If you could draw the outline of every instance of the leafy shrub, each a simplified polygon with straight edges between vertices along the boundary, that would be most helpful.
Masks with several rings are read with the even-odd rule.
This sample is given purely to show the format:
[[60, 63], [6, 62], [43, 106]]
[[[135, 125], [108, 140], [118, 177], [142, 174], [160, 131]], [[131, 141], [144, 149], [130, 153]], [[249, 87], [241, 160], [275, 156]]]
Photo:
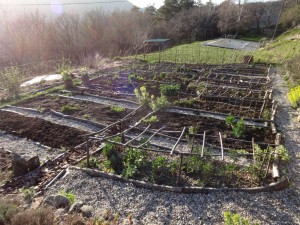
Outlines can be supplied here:
[[[118, 149], [116, 145], [108, 142], [106, 142], [102, 152], [103, 154], [107, 159], [107, 160], [104, 166], [105, 166], [107, 172], [115, 172], [118, 174], [120, 174], [122, 172], [123, 168], [122, 158], [120, 154], [118, 153]], [[114, 137], [114, 141], [119, 142], [121, 141], [120, 137], [116, 137], [115, 139]]]
[[125, 111], [125, 108], [121, 106], [111, 106], [111, 110], [117, 113], [120, 113]]
[[143, 87], [140, 87], [140, 90], [136, 88], [135, 87], [134, 92], [138, 100], [139, 104], [144, 105], [148, 105], [150, 102], [150, 96], [145, 86], [141, 86]]
[[151, 99], [150, 106], [152, 109], [153, 110], [161, 109], [162, 108], [166, 107], [170, 105], [170, 103], [167, 99], [166, 96], [162, 95], [161, 97], [157, 97], [155, 101], [154, 98], [154, 97], [152, 94]]
[[11, 67], [13, 68], [7, 68], [0, 72], [0, 86], [6, 90], [8, 96], [11, 97], [17, 96], [20, 92], [20, 86], [22, 83], [24, 78], [24, 74], [22, 70], [20, 68], [16, 67]]
[[[242, 217], [238, 214], [233, 214], [228, 211], [227, 211], [225, 212], [224, 213], [225, 225], [251, 225], [251, 224], [247, 218], [244, 218]], [[258, 225], [258, 223], [254, 223], [254, 225]]]
[[[95, 157], [91, 157], [89, 160], [89, 166], [93, 168], [100, 168], [100, 161]], [[83, 160], [80, 164], [80, 167], [85, 168], [89, 167], [87, 165], [87, 160]]]
[[143, 167], [145, 163], [146, 156], [147, 156], [145, 151], [140, 150], [131, 148], [129, 148], [124, 157], [124, 166], [125, 168], [123, 172], [123, 176], [129, 178], [130, 178], [134, 177], [141, 167]]
[[155, 182], [156, 182], [158, 178], [162, 175], [163, 171], [165, 168], [166, 162], [166, 158], [162, 156], [159, 156], [153, 160], [152, 163], [152, 181]]
[[300, 86], [298, 86], [293, 88], [289, 91], [288, 96], [288, 98], [293, 108], [296, 108], [300, 106]]
[[170, 96], [174, 95], [178, 94], [177, 93], [180, 89], [180, 84], [164, 84], [160, 85], [160, 91], [162, 95]]
[[243, 133], [244, 135], [245, 130], [244, 119], [242, 118], [235, 122], [235, 117], [231, 115], [230, 115], [225, 118], [225, 120], [226, 124], [230, 126], [231, 126], [233, 135], [234, 135], [234, 137], [238, 138], [242, 136]]

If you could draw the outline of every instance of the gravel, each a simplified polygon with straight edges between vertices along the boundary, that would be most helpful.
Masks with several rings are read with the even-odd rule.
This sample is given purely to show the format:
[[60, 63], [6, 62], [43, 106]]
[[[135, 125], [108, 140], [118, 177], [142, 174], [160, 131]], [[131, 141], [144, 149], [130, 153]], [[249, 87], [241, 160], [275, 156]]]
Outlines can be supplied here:
[[20, 138], [13, 135], [8, 134], [4, 133], [6, 132], [0, 131], [0, 148], [2, 148], [7, 151], [9, 151], [20, 154], [21, 155], [26, 155], [33, 156], [38, 155], [40, 159], [41, 162], [47, 161], [49, 159], [53, 159], [58, 156], [58, 155], [64, 153], [60, 150], [51, 148], [32, 141], [24, 138]]
[[224, 224], [223, 213], [227, 210], [235, 213], [239, 213], [253, 221], [257, 221], [261, 224], [270, 224], [274, 225], [278, 224], [300, 224], [300, 204], [299, 147], [299, 124], [294, 123], [295, 111], [290, 109], [286, 95], [288, 89], [283, 86], [284, 82], [274, 69], [273, 77], [274, 81], [274, 98], [280, 105], [276, 119], [279, 129], [283, 132], [285, 140], [285, 145], [290, 152], [292, 160], [286, 175], [292, 178], [291, 188], [278, 192], [250, 194], [237, 192], [227, 193], [219, 192], [211, 194], [177, 194], [169, 192], [158, 192], [134, 187], [133, 185], [102, 178], [91, 177], [80, 171], [71, 169], [68, 174], [58, 181], [48, 190], [47, 194], [54, 194], [63, 189], [74, 192], [77, 199], [98, 209], [107, 209], [114, 213], [119, 213], [121, 217], [125, 218], [132, 213], [132, 216], [143, 224]]

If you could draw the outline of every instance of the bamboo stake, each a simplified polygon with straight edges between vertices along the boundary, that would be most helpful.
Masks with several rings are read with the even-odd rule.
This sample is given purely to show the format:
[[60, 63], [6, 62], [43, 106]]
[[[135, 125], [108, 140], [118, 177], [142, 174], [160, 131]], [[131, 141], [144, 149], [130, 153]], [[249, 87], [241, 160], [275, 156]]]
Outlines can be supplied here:
[[145, 128], [147, 129], [143, 129], [145, 130], [139, 134], [139, 135], [134, 138], [133, 138], [124, 144], [124, 146], [126, 146], [133, 142], [135, 140], [142, 136], [150, 127], [152, 125], [150, 124]]
[[203, 138], [202, 148], [201, 153], [201, 154], [202, 159], [204, 155], [205, 141], [206, 135], [206, 131], [204, 131]]
[[170, 154], [172, 155], [174, 151], [178, 145], [184, 134], [186, 130], [186, 127], [184, 127], [180, 136], [175, 144], [172, 149]]
[[221, 132], [219, 132], [220, 141], [221, 145], [221, 150], [222, 160], [224, 160], [224, 151], [222, 137]]
[[255, 157], [255, 148], [254, 137], [252, 137], [252, 146], [253, 154], [253, 158], [254, 164], [256, 162]]

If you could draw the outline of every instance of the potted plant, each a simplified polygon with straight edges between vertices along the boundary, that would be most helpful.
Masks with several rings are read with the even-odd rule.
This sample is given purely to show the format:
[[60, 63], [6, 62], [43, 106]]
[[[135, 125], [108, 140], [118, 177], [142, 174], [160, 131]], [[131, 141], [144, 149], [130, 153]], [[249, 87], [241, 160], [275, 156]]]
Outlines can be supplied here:
[[74, 88], [72, 87], [74, 87], [71, 73], [62, 73], [65, 87], [65, 89], [69, 90]]
[[88, 86], [90, 82], [89, 77], [88, 71], [87, 67], [84, 67], [80, 69], [80, 73], [79, 73], [81, 77], [82, 82], [84, 86]]

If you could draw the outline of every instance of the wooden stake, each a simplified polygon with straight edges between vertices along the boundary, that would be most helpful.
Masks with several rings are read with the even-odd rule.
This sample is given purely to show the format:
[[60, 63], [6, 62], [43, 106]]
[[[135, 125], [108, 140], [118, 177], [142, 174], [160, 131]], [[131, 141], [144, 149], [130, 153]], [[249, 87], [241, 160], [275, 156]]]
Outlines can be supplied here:
[[206, 131], [204, 131], [203, 138], [202, 148], [201, 153], [201, 154], [202, 159], [204, 155], [205, 141], [206, 135]]
[[255, 149], [254, 136], [252, 139], [252, 146], [253, 154], [253, 158], [254, 164], [256, 162], [255, 157]]
[[86, 140], [86, 144], [87, 158], [87, 166], [89, 169], [89, 160], [90, 156], [89, 151], [89, 139], [87, 136]]
[[182, 164], [183, 160], [183, 155], [180, 155], [180, 162], [178, 170], [177, 180], [176, 181], [176, 185], [178, 185], [180, 179], [181, 173]]
[[184, 127], [180, 136], [175, 144], [172, 149], [170, 154], [172, 155], [174, 151], [178, 145], [184, 134], [186, 130], [186, 127]]
[[224, 151], [222, 137], [221, 132], [219, 132], [220, 141], [221, 145], [221, 150], [222, 160], [224, 160]]

